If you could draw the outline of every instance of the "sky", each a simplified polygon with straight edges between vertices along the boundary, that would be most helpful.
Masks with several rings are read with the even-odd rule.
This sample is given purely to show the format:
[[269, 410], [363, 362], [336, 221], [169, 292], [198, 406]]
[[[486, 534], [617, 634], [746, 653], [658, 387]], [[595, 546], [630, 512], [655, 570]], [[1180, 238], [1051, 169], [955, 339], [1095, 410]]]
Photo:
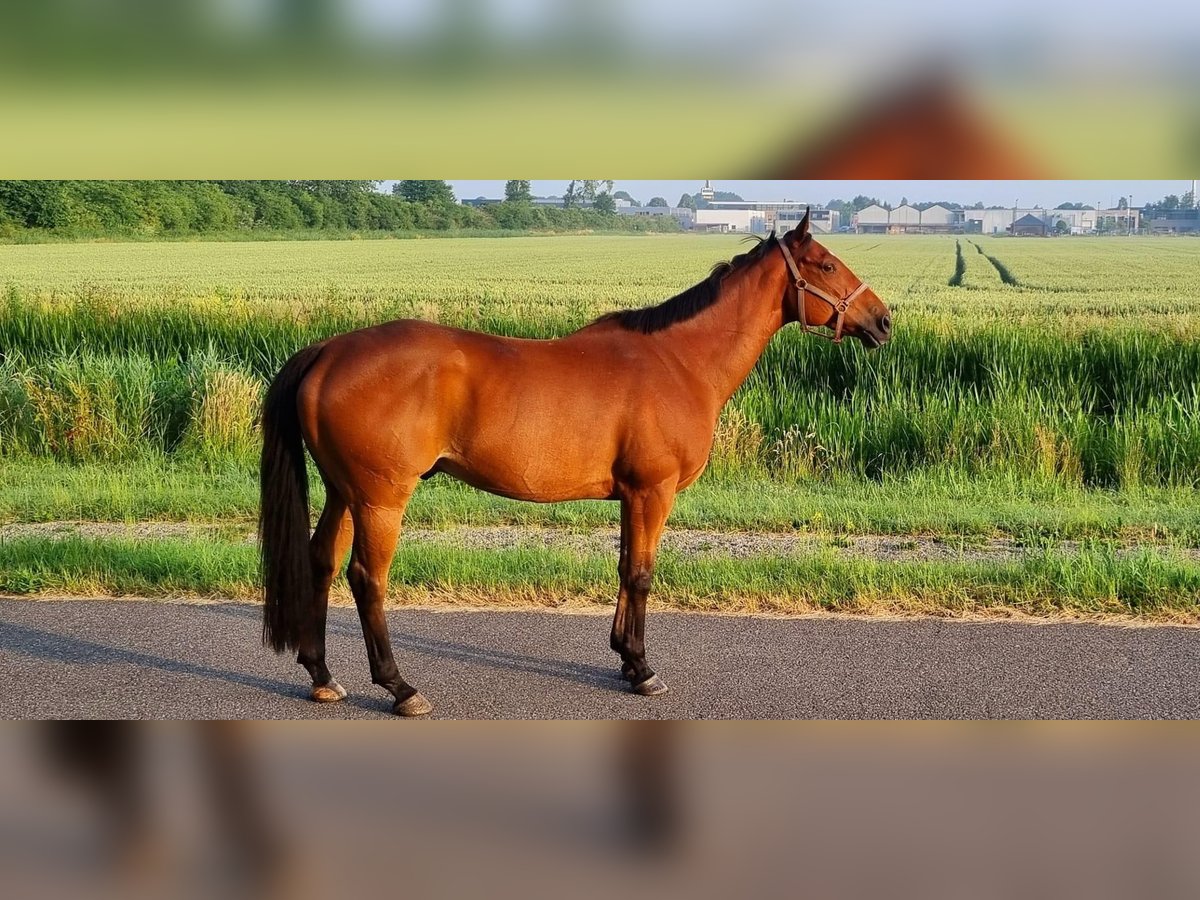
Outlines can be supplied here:
[[[905, 198], [912, 202], [947, 200], [969, 206], [980, 200], [986, 205], [1054, 207], [1063, 202], [1079, 202], [1091, 205], [1115, 206], [1117, 198], [1132, 196], [1135, 207], [1159, 200], [1167, 194], [1182, 194], [1191, 189], [1191, 181], [1175, 180], [1075, 181], [1064, 180], [986, 181], [920, 181], [848, 180], [838, 181], [714, 180], [714, 189], [734, 192], [748, 200], [793, 200], [822, 205], [835, 198], [848, 200], [861, 193], [897, 205]], [[643, 204], [654, 196], [662, 196], [671, 204], [676, 204], [683, 193], [697, 193], [703, 184], [703, 180], [616, 180], [615, 190], [624, 190]], [[501, 180], [449, 180], [458, 198], [503, 197], [505, 181]], [[536, 196], [561, 195], [567, 186], [567, 180], [532, 180], [531, 187]]]

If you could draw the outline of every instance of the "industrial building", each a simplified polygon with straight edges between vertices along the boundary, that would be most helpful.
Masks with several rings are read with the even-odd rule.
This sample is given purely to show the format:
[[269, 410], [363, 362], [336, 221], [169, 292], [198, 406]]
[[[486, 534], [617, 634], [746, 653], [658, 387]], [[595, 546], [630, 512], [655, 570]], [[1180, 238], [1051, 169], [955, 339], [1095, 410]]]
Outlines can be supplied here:
[[743, 209], [705, 208], [695, 210], [694, 230], [710, 232], [727, 233], [725, 232], [763, 234], [768, 232], [767, 221], [763, 211], [755, 208]]
[[[628, 200], [615, 200], [617, 214], [629, 216], [669, 216], [675, 218], [682, 229], [708, 232], [765, 234], [773, 230], [782, 234], [797, 227], [807, 212], [810, 216], [810, 230], [815, 234], [830, 234], [845, 229], [861, 234], [925, 234], [1042, 235], [1150, 232], [1164, 234], [1200, 233], [1200, 209], [1192, 208], [1156, 212], [1144, 221], [1141, 209], [1123, 206], [1110, 209], [1050, 209], [1042, 207], [1010, 207], [953, 209], [941, 204], [918, 206], [906, 203], [891, 209], [873, 203], [855, 213], [849, 223], [842, 223], [839, 210], [792, 200], [714, 200], [717, 193], [709, 179], [695, 196], [704, 204], [701, 208], [633, 205]], [[562, 206], [562, 198], [533, 198], [534, 205]], [[481, 197], [461, 202], [477, 207], [502, 202]]]
[[1140, 210], [1132, 208], [1101, 210], [1089, 209], [1003, 208], [953, 210], [939, 204], [922, 209], [907, 204], [891, 210], [874, 204], [859, 211], [853, 221], [855, 232], [862, 234], [953, 233], [996, 235], [1014, 234], [1014, 226], [1026, 219], [1036, 220], [1038, 227], [1029, 221], [1024, 222], [1022, 232], [1027, 234], [1039, 229], [1043, 234], [1091, 234], [1098, 230], [1124, 232], [1139, 230], [1141, 222]]
[[1150, 218], [1145, 221], [1145, 225], [1153, 234], [1200, 234], [1200, 208], [1193, 207], [1158, 211]]
[[[807, 211], [811, 208], [810, 229], [816, 234], [837, 232], [839, 224], [839, 212], [804, 202], [788, 200], [772, 200], [760, 201], [749, 200], [745, 201], [713, 201], [708, 203], [704, 211], [727, 212], [756, 212], [764, 219], [765, 231], [775, 230], [781, 234], [797, 226]], [[731, 223], [737, 217], [730, 217]]]
[[963, 231], [962, 210], [952, 210], [939, 204], [923, 208], [905, 205], [889, 210], [881, 206], [873, 204], [857, 212], [853, 223], [858, 233], [892, 234], [913, 233], [953, 233]]

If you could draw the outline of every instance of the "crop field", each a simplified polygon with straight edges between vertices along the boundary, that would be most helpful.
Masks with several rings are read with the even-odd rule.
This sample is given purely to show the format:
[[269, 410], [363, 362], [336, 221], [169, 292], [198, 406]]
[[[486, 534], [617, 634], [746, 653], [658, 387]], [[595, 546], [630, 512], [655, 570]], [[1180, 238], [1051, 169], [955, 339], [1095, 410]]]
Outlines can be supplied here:
[[[711, 549], [664, 552], [662, 602], [710, 608], [1072, 612], [1197, 619], [1200, 605], [1200, 241], [1164, 238], [1016, 239], [975, 236], [900, 237], [845, 235], [825, 240], [893, 308], [896, 338], [879, 353], [807, 338], [792, 328], [778, 335], [721, 420], [710, 471], [680, 499], [671, 525], [711, 535]], [[256, 412], [265, 384], [289, 354], [311, 341], [361, 325], [410, 316], [505, 334], [546, 338], [568, 332], [607, 310], [654, 303], [705, 277], [712, 264], [744, 249], [733, 236], [660, 235], [242, 243], [0, 245], [0, 591], [247, 596], [253, 592], [252, 549], [244, 542], [256, 512]], [[528, 535], [606, 531], [616, 522], [613, 504], [522, 505], [484, 495], [439, 476], [418, 491], [408, 521], [419, 529], [461, 531], [462, 541], [416, 543], [396, 561], [400, 599], [605, 600], [616, 559], [593, 548], [570, 550]], [[868, 558], [845, 550], [847, 540], [893, 535], [903, 558]], [[97, 529], [49, 536], [32, 522], [137, 523], [119, 533]], [[729, 535], [761, 537], [759, 553], [730, 556]], [[782, 535], [811, 535], [815, 550], [776, 552]], [[195, 529], [183, 537], [165, 525], [185, 522]], [[483, 531], [489, 546], [472, 551]]]

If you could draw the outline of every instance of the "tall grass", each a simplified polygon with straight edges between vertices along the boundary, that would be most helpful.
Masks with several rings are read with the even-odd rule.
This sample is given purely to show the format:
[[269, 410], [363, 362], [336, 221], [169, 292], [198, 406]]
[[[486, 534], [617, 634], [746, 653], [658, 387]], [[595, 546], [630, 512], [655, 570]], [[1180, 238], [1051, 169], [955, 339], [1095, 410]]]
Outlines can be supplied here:
[[[766, 475], [780, 480], [895, 477], [934, 473], [1110, 488], [1200, 485], [1200, 302], [1196, 258], [1149, 242], [1117, 244], [980, 240], [980, 251], [957, 253], [955, 242], [931, 238], [847, 245], [841, 252], [894, 306], [897, 336], [880, 353], [810, 339], [789, 328], [777, 336], [724, 415], [717, 432], [711, 469], [718, 478]], [[103, 271], [104, 255], [93, 280], [62, 281], [27, 261], [30, 273], [9, 286], [0, 307], [0, 456], [26, 456], [76, 462], [162, 456], [245, 463], [253, 460], [257, 403], [267, 382], [293, 351], [317, 339], [390, 318], [416, 316], [507, 335], [550, 338], [579, 327], [603, 309], [652, 301], [695, 279], [696, 265], [680, 253], [720, 257], [728, 247], [700, 239], [591, 239], [575, 241], [441, 241], [435, 252], [412, 241], [328, 251], [344, 265], [344, 278], [287, 270], [295, 250], [183, 245], [115, 248], [140, 275]], [[163, 252], [175, 253], [194, 289], [155, 269]], [[207, 267], [226, 261], [241, 267], [237, 286], [220, 285]], [[1020, 274], [1019, 284], [1004, 284], [986, 257], [994, 253]], [[946, 272], [960, 261], [965, 267], [964, 289], [946, 285]], [[400, 282], [385, 286], [373, 273], [374, 264], [391, 266]], [[83, 265], [64, 248], [14, 248], [61, 253], [63, 265]], [[577, 246], [593, 256], [580, 262], [564, 252]]]
[[[933, 466], [976, 475], [1010, 473], [1093, 486], [1200, 484], [1200, 343], [1127, 329], [1112, 329], [1076, 336], [993, 323], [948, 334], [938, 320], [915, 318], [907, 320], [892, 345], [877, 354], [811, 340], [790, 330], [778, 335], [723, 417], [715, 439], [713, 466], [718, 473], [765, 472], [788, 478], [901, 475]], [[305, 322], [261, 315], [240, 321], [217, 312], [144, 321], [144, 309], [96, 323], [88, 317], [32, 316], [26, 310], [19, 326], [0, 316], [5, 340], [22, 328], [24, 352], [11, 353], [0, 362], [0, 454], [32, 454], [70, 461], [134, 458], [146, 454], [177, 453], [246, 459], [253, 453], [255, 414], [265, 383], [293, 350], [351, 324], [339, 316], [315, 315]], [[492, 331], [540, 337], [570, 329], [541, 322], [491, 320]], [[84, 345], [87, 351], [56, 349]]]

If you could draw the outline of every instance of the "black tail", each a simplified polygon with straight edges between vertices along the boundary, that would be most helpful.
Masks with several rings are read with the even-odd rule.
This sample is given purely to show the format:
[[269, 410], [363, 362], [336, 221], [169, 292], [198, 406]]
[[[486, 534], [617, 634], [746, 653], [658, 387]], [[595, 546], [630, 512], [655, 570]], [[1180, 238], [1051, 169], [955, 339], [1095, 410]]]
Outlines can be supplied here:
[[310, 627], [315, 609], [315, 588], [309, 549], [310, 530], [307, 476], [304, 447], [297, 408], [297, 395], [301, 382], [323, 347], [318, 343], [299, 351], [288, 360], [269, 387], [262, 410], [263, 446], [260, 471], [260, 511], [258, 529], [264, 590], [263, 643], [278, 652], [296, 649]]

